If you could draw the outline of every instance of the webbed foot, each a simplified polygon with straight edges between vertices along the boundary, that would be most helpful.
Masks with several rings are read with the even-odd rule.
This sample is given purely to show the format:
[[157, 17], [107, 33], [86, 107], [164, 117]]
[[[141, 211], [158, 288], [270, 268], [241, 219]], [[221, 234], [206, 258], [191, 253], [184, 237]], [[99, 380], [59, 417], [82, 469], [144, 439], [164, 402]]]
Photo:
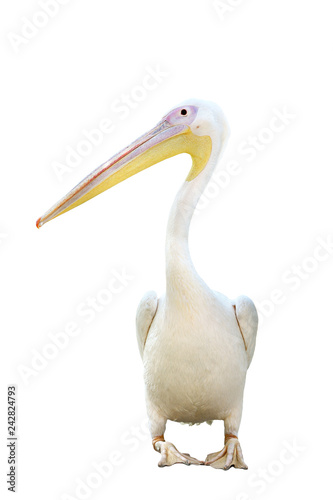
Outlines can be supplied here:
[[[153, 446], [155, 450], [161, 453], [161, 458], [158, 464], [159, 468], [160, 467], [170, 466], [175, 464], [180, 463], [187, 465], [192, 465], [190, 464], [199, 465], [204, 465], [204, 462], [192, 457], [186, 453], [180, 453], [177, 449], [172, 443], [164, 441], [164, 437], [163, 439], [153, 438]], [[161, 438], [162, 436], [158, 437]]]
[[209, 465], [215, 468], [227, 470], [232, 467], [243, 469], [248, 469], [248, 468], [244, 461], [240, 444], [238, 440], [237, 436], [231, 435], [226, 435], [226, 440], [224, 448], [220, 452], [209, 454], [206, 458], [205, 465]]

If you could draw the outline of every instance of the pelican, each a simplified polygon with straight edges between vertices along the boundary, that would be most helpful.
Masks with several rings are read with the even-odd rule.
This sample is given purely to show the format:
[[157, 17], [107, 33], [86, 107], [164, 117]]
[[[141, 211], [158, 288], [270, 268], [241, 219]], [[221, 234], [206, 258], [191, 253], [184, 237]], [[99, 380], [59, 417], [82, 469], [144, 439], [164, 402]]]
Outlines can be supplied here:
[[[146, 403], [150, 431], [154, 450], [160, 453], [159, 467], [170, 466], [177, 463], [203, 465], [226, 470], [232, 467], [246, 469], [238, 436], [241, 419], [246, 374], [254, 353], [258, 322], [256, 309], [251, 299], [243, 295], [232, 300], [218, 292], [211, 290], [196, 271], [190, 256], [188, 244], [189, 227], [194, 210], [217, 164], [229, 134], [229, 128], [221, 109], [213, 102], [192, 99], [184, 102], [166, 114], [154, 128], [97, 168], [40, 218], [35, 225], [39, 228], [47, 222], [74, 208], [133, 175], [163, 160], [181, 153], [188, 153], [192, 158], [192, 166], [173, 203], [167, 226], [166, 241], [166, 292], [159, 298], [153, 290], [145, 294], [137, 308], [136, 325], [138, 347], [143, 361]], [[210, 454], [202, 461], [181, 452], [170, 442], [164, 439], [167, 420], [183, 423], [196, 424], [218, 420], [224, 420], [224, 443], [221, 450]]]

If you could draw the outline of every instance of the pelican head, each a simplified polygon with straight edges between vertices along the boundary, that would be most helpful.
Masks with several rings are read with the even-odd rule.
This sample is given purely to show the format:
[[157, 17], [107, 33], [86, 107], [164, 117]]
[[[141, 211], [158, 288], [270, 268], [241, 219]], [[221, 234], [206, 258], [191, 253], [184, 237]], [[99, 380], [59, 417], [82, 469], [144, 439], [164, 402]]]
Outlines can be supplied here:
[[222, 112], [218, 106], [211, 102], [192, 99], [182, 103], [166, 114], [155, 127], [96, 169], [85, 178], [64, 197], [36, 221], [38, 229], [47, 222], [72, 209], [137, 173], [161, 161], [181, 153], [189, 153], [192, 158], [192, 167], [186, 179], [187, 182], [192, 182], [203, 171], [209, 160], [214, 148], [214, 153], [217, 157], [228, 134], [228, 127]]

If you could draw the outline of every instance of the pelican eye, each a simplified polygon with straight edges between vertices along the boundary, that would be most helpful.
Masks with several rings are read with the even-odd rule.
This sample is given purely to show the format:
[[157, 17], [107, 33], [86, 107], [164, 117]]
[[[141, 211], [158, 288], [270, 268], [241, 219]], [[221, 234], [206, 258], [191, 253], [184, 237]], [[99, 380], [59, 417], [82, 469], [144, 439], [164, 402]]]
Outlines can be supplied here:
[[186, 109], [182, 109], [181, 111], [181, 115], [186, 116], [187, 114], [187, 110]]

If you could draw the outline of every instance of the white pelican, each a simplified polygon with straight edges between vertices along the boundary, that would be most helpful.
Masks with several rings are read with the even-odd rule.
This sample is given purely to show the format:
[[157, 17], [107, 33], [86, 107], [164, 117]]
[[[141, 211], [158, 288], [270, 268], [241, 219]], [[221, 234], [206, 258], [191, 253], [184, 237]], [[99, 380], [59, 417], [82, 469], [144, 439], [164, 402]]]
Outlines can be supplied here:
[[[138, 346], [143, 360], [147, 410], [153, 446], [161, 455], [158, 466], [168, 466], [177, 463], [210, 465], [216, 468], [228, 469], [232, 466], [239, 468], [246, 468], [238, 438], [246, 373], [254, 353], [258, 320], [256, 309], [252, 301], [244, 295], [232, 300], [210, 289], [197, 273], [191, 261], [188, 245], [188, 237], [190, 222], [197, 203], [214, 170], [229, 133], [227, 124], [221, 109], [213, 103], [191, 99], [183, 103], [164, 116], [157, 126], [95, 170], [38, 220], [37, 227], [66, 212], [131, 176], [165, 159], [184, 152], [190, 154], [193, 160], [191, 170], [175, 198], [168, 221], [166, 241], [166, 293], [159, 298], [152, 290], [144, 296], [138, 307], [136, 321]], [[204, 462], [178, 451], [172, 443], [163, 439], [167, 420], [192, 424], [220, 420], [224, 421], [224, 446], [220, 452], [209, 454]]]

